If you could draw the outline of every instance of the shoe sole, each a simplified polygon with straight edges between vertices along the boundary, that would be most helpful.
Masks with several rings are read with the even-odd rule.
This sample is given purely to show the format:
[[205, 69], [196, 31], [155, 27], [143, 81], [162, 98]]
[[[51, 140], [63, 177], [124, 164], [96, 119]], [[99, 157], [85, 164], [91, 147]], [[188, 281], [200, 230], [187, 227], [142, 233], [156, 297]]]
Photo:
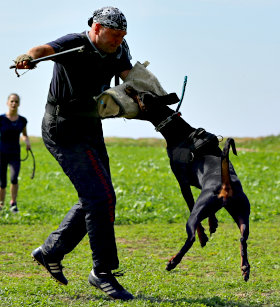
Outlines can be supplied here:
[[52, 279], [53, 279], [58, 283], [65, 286], [68, 284], [63, 283], [54, 277], [47, 269], [44, 264], [39, 261], [34, 257], [32, 253], [31, 252], [31, 256], [33, 259], [37, 264], [42, 266], [50, 275]]

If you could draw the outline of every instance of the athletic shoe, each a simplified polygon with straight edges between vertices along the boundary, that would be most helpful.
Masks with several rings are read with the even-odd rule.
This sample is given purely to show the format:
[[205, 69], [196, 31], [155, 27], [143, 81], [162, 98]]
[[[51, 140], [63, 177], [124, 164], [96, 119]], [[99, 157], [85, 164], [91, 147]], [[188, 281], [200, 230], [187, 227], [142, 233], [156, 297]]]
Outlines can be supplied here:
[[91, 285], [99, 289], [104, 292], [110, 297], [114, 299], [126, 300], [130, 300], [134, 298], [133, 295], [123, 288], [118, 282], [115, 277], [116, 276], [120, 276], [124, 274], [122, 274], [107, 272], [95, 273], [93, 269], [89, 274], [89, 278], [88, 280]]
[[46, 256], [43, 255], [42, 249], [43, 248], [39, 247], [38, 248], [34, 250], [31, 254], [31, 255], [36, 262], [40, 265], [41, 265], [50, 273], [51, 277], [55, 279], [58, 282], [64, 285], [68, 285], [68, 281], [65, 277], [62, 272], [63, 266], [62, 266], [60, 261], [57, 262], [53, 261], [48, 261], [46, 257]]
[[18, 203], [14, 202], [10, 204], [10, 211], [14, 213], [17, 213], [18, 211], [17, 204]]

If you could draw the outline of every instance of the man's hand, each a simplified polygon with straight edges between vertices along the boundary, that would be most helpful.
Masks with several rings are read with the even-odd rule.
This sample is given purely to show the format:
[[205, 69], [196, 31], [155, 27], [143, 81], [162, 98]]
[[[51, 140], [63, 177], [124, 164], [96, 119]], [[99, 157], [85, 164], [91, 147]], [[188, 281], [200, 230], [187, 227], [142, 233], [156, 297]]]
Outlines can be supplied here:
[[22, 55], [18, 56], [14, 62], [15, 62], [16, 69], [32, 69], [36, 67], [36, 64], [31, 63], [30, 61], [34, 60], [32, 59], [37, 59], [43, 57], [48, 56], [55, 53], [54, 49], [50, 46], [46, 44], [47, 45], [42, 45], [31, 48], [27, 53]]
[[23, 54], [23, 55], [18, 56], [14, 61], [17, 69], [32, 69], [36, 67], [36, 64], [32, 64], [30, 61], [34, 60], [32, 59], [34, 58], [27, 54]]

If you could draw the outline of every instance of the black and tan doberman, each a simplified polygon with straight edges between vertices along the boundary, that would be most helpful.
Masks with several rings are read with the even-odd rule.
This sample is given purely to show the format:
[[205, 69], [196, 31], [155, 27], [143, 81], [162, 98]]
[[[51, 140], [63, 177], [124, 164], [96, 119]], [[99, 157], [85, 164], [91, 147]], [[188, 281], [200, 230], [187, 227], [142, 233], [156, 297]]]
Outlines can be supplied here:
[[[240, 244], [241, 264], [241, 269], [243, 277], [246, 282], [249, 278], [250, 270], [247, 254], [247, 241], [249, 234], [249, 226], [250, 204], [248, 199], [244, 192], [240, 181], [229, 159], [229, 150], [231, 145], [234, 154], [236, 154], [235, 144], [232, 138], [227, 139], [223, 151], [219, 148], [219, 142], [215, 135], [207, 132], [201, 128], [196, 129], [192, 127], [180, 116], [181, 114], [168, 107], [168, 105], [178, 102], [178, 98], [176, 94], [170, 94], [166, 96], [159, 97], [149, 93], [137, 93], [133, 88], [127, 87], [126, 92], [139, 106], [141, 110], [138, 119], [150, 121], [163, 136], [167, 144], [167, 150], [170, 161], [171, 168], [177, 179], [184, 198], [190, 210], [190, 215], [186, 225], [187, 239], [183, 247], [168, 263], [166, 269], [169, 271], [175, 268], [194, 243], [196, 230], [202, 247], [206, 244], [208, 238], [204, 231], [201, 221], [208, 217], [209, 229], [211, 234], [216, 231], [218, 224], [215, 214], [218, 210], [224, 207], [233, 218], [240, 230], [241, 234]], [[191, 185], [198, 188], [202, 191], [195, 202], [191, 190]]]

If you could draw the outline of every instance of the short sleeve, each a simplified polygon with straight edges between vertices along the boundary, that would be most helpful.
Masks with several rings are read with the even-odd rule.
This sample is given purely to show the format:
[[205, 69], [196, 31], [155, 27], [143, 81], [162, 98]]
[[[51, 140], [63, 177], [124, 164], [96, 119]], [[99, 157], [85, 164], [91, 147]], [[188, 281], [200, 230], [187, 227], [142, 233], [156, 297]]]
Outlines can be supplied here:
[[57, 39], [53, 41], [47, 43], [47, 45], [51, 46], [53, 48], [56, 53], [61, 52], [68, 49], [78, 47], [82, 45], [83, 43], [82, 39], [80, 34], [74, 33], [72, 34], [68, 34]]
[[20, 116], [22, 124], [22, 129], [24, 129], [26, 127], [27, 123], [28, 122], [26, 118], [22, 116]]

